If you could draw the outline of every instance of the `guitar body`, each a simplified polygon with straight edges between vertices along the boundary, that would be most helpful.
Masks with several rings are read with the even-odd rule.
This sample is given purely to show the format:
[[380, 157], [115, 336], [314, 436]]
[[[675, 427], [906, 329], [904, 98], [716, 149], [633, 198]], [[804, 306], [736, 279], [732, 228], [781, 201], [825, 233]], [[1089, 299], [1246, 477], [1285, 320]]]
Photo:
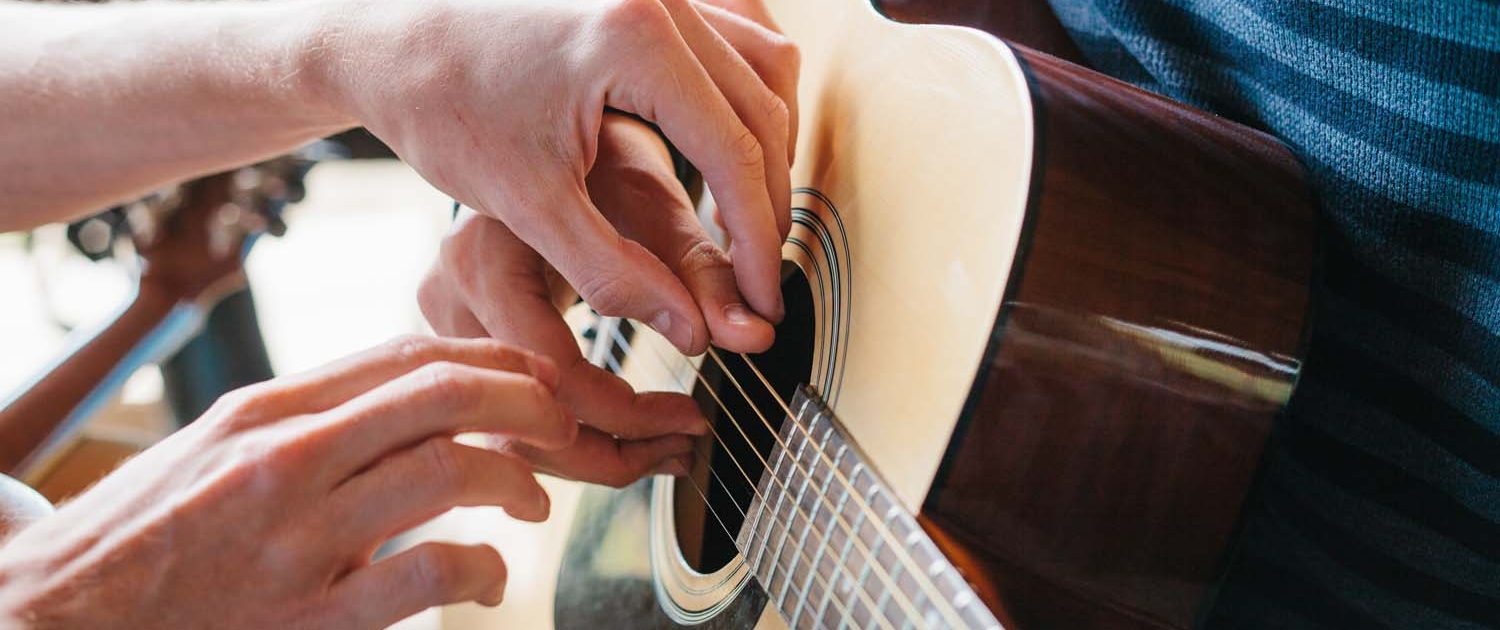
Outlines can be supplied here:
[[715, 425], [691, 479], [654, 478], [619, 491], [590, 488], [553, 512], [576, 515], [556, 586], [554, 620], [558, 627], [827, 627], [1186, 628], [1208, 602], [1225, 565], [1271, 424], [1289, 397], [1298, 371], [1315, 255], [1314, 213], [1293, 157], [1270, 137], [971, 29], [897, 24], [859, 0], [771, 0], [774, 17], [802, 50], [801, 133], [794, 172], [794, 227], [784, 251], [788, 314], [772, 351], [749, 359], [721, 352], [689, 360], [644, 328], [592, 334], [615, 347], [602, 358], [638, 388], [691, 392]]

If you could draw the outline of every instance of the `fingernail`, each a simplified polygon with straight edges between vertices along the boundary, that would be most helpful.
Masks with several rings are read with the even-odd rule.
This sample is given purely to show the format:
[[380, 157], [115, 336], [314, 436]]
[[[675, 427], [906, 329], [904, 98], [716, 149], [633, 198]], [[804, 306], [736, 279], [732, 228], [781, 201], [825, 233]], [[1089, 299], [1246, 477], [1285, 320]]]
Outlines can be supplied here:
[[724, 316], [729, 323], [736, 325], [748, 325], [752, 323], [754, 319], [750, 311], [744, 304], [738, 303], [734, 303], [725, 306], [723, 309]]
[[496, 607], [503, 603], [506, 585], [505, 581], [501, 581], [497, 586], [487, 597], [479, 602], [482, 605], [489, 607]]
[[784, 298], [778, 294], [771, 320], [773, 323], [778, 324], [782, 322], [785, 316], [785, 305]]
[[555, 364], [547, 358], [536, 355], [527, 355], [526, 360], [530, 372], [536, 379], [554, 390], [557, 388], [559, 375]]
[[650, 322], [651, 327], [674, 344], [681, 350], [685, 350], [691, 347], [691, 330], [686, 326], [677, 325], [679, 318], [673, 316], [669, 311], [663, 310], [655, 315]]
[[675, 457], [662, 462], [653, 470], [653, 474], [659, 475], [686, 476], [691, 468], [692, 460], [690, 455], [684, 455]]

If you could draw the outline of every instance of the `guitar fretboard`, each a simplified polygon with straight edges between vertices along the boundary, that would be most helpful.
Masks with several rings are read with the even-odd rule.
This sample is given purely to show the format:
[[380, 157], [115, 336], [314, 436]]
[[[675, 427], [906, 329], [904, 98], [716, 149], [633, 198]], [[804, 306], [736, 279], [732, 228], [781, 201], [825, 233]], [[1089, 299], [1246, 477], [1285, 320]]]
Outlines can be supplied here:
[[1002, 627], [954, 567], [845, 438], [828, 412], [811, 392], [803, 390], [791, 401], [792, 416], [783, 426], [737, 542], [752, 570], [791, 628], [951, 628], [998, 629]]

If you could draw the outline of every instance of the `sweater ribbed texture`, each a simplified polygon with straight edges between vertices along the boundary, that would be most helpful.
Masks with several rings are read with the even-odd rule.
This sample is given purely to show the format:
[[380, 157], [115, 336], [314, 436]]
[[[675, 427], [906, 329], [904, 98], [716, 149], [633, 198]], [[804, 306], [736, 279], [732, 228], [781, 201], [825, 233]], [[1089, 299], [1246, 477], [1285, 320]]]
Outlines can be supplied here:
[[1288, 413], [1276, 426], [1259, 488], [1246, 507], [1243, 535], [1216, 597], [1206, 603], [1200, 618], [1208, 628], [1500, 628], [1500, 4], [1493, 0], [1050, 0], [1091, 66], [1123, 80], [1270, 132], [1298, 154], [1319, 197], [1326, 269], [1315, 291], [1316, 316], [1308, 359]]

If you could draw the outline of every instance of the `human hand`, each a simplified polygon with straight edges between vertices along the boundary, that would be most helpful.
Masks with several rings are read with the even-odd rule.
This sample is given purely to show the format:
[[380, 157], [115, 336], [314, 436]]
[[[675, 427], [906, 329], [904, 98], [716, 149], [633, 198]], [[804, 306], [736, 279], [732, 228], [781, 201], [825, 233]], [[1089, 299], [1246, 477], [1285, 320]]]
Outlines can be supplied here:
[[547, 450], [571, 445], [579, 425], [553, 397], [558, 372], [549, 360], [490, 341], [408, 337], [309, 373], [253, 386], [226, 395], [202, 419], [147, 450], [57, 512], [26, 527], [0, 550], [0, 617], [40, 627], [139, 628], [379, 628], [434, 605], [465, 601], [498, 604], [505, 586], [505, 566], [490, 547], [427, 543], [371, 564], [371, 555], [384, 540], [456, 506], [494, 505], [523, 520], [540, 521], [548, 515], [549, 501], [527, 465], [518, 458], [454, 442], [456, 432], [480, 431]]
[[703, 351], [710, 330], [690, 291], [648, 247], [623, 237], [598, 209], [585, 178], [595, 165], [606, 106], [632, 113], [656, 123], [702, 173], [724, 212], [735, 290], [759, 316], [778, 321], [783, 310], [779, 289], [780, 245], [789, 227], [789, 170], [797, 62], [795, 48], [769, 28], [716, 7], [687, 0], [596, 0], [575, 2], [447, 0], [443, 2], [386, 0], [332, 38], [331, 86], [355, 116], [432, 183], [483, 214], [499, 219], [517, 238], [539, 254], [602, 313], [633, 318], [651, 325], [685, 352]]
[[[624, 380], [585, 360], [561, 313], [577, 296], [548, 264], [499, 221], [465, 210], [459, 215], [423, 285], [418, 299], [430, 324], [440, 335], [492, 338], [532, 350], [555, 361], [560, 373], [558, 396], [585, 424], [574, 447], [555, 452], [525, 450], [521, 452], [540, 469], [558, 476], [619, 486], [650, 472], [673, 472], [672, 459], [690, 457], [692, 445], [682, 435], [702, 435], [706, 428], [694, 402], [685, 396], [660, 392], [637, 394]], [[735, 314], [733, 308], [739, 302], [728, 257], [707, 238], [674, 172], [667, 149], [653, 130], [630, 117], [607, 115], [600, 136], [599, 158], [587, 181], [590, 195], [613, 225], [663, 261], [672, 261], [669, 269], [687, 285], [718, 346], [754, 352], [771, 344], [771, 325], [750, 313]]]

